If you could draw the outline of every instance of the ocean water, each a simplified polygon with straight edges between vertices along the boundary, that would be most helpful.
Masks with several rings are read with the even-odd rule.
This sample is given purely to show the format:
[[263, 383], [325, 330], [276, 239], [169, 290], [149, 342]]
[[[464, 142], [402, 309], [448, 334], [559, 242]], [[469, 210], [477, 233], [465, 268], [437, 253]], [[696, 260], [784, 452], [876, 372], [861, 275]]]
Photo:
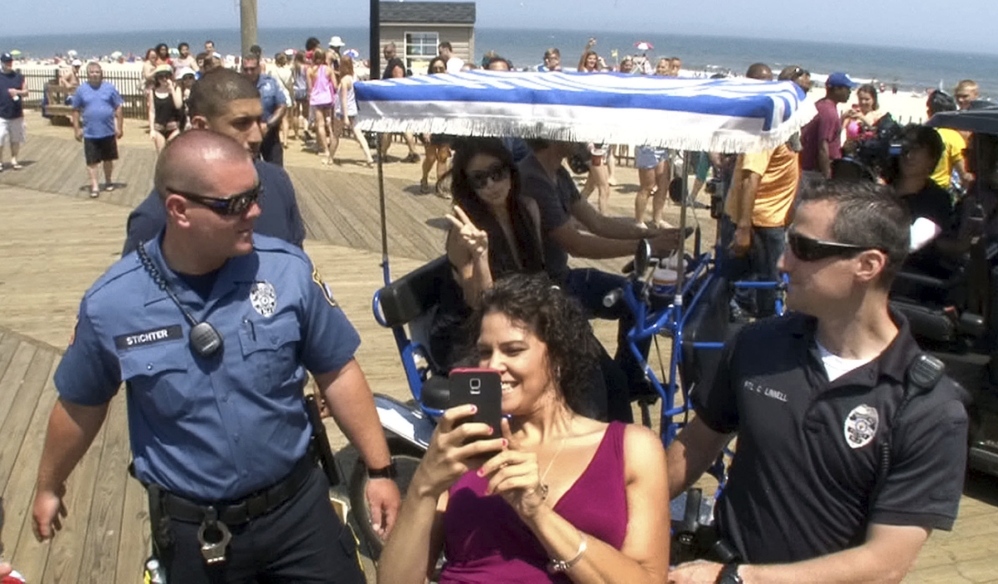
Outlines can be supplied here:
[[[998, 55], [941, 51], [927, 44], [925, 48], [898, 48], [766, 39], [609, 32], [597, 35], [596, 51], [612, 64], [611, 51], [617, 50], [620, 57], [638, 52], [632, 47], [636, 41], [650, 41], [655, 48], [647, 53], [650, 58], [673, 56], [681, 58], [685, 69], [744, 72], [752, 62], [762, 61], [776, 70], [796, 63], [816, 73], [843, 71], [858, 79], [877, 79], [887, 84], [897, 83], [905, 90], [922, 90], [941, 86], [949, 92], [960, 79], [969, 78], [977, 81], [984, 95], [998, 99]], [[48, 57], [74, 49], [83, 57], [107, 55], [115, 51], [142, 56], [147, 49], [163, 41], [174, 48], [181, 41], [189, 42], [194, 53], [202, 49], [204, 40], [212, 39], [222, 54], [239, 54], [239, 28], [222, 30], [111, 32], [98, 34], [36, 35], [28, 37], [6, 37], [5, 41], [28, 57]], [[546, 48], [555, 47], [561, 50], [563, 66], [574, 68], [590, 33], [582, 31], [560, 30], [516, 30], [476, 28], [476, 61], [488, 50], [494, 50], [521, 68], [539, 65]], [[349, 48], [357, 48], [366, 59], [368, 44], [368, 29], [359, 27], [323, 29], [260, 29], [259, 43], [269, 55], [291, 47], [303, 47], [306, 38], [314, 35], [325, 43], [332, 34], [341, 36]]]

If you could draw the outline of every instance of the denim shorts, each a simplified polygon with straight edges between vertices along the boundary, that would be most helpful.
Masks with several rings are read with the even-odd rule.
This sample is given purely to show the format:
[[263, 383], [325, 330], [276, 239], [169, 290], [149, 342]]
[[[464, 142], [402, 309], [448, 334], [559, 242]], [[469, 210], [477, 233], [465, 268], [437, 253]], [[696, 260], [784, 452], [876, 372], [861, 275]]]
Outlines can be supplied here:
[[669, 160], [669, 150], [664, 148], [655, 148], [644, 146], [639, 146], [636, 151], [636, 158], [635, 162], [638, 169], [653, 169], [657, 167], [660, 162]]

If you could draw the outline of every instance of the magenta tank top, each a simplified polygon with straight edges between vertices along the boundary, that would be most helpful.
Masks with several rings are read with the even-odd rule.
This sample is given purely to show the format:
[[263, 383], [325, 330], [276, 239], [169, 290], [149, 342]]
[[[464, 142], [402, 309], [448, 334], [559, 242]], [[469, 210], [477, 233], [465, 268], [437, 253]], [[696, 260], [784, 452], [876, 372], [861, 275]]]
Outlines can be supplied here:
[[[446, 564], [439, 579], [439, 584], [493, 584], [501, 582], [534, 583], [567, 583], [571, 580], [563, 574], [552, 575], [547, 572], [548, 556], [541, 544], [512, 508], [499, 495], [483, 496], [488, 481], [469, 471], [449, 490], [449, 499], [444, 518]], [[624, 435], [626, 424], [611, 421], [591, 462], [583, 473], [555, 505], [554, 510], [578, 529], [618, 549], [622, 547], [627, 530], [628, 518], [624, 471]]]
[[310, 105], [315, 106], [324, 106], [333, 104], [335, 96], [335, 89], [327, 74], [327, 66], [321, 65], [317, 73], [310, 96]]

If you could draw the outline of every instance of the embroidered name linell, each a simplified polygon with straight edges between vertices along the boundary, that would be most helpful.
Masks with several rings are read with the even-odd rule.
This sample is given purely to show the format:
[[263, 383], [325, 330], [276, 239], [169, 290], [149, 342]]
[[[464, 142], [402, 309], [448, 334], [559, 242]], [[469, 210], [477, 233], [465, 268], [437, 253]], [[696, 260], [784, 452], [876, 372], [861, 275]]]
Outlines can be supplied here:
[[744, 380], [744, 388], [751, 392], [759, 394], [769, 398], [778, 400], [785, 403], [788, 401], [787, 396], [785, 393], [749, 380]]

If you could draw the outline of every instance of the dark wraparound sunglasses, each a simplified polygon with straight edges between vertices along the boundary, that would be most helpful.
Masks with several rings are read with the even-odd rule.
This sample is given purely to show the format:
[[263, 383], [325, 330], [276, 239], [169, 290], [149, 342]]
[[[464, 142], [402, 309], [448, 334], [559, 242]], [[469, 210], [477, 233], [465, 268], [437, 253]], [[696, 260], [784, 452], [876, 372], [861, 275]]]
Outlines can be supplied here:
[[862, 252], [876, 249], [885, 253], [885, 251], [879, 248], [813, 239], [788, 230], [786, 238], [788, 246], [795, 257], [802, 261], [809, 262], [817, 261], [832, 257], [851, 258]]
[[497, 162], [485, 170], [468, 173], [468, 180], [471, 187], [475, 189], [480, 189], [486, 186], [490, 177], [494, 183], [505, 179], [510, 176], [510, 168], [501, 162]]
[[208, 197], [197, 194], [185, 192], [167, 187], [167, 191], [181, 196], [193, 202], [203, 205], [219, 215], [225, 216], [230, 215], [240, 215], [247, 211], [252, 205], [258, 201], [262, 190], [261, 184], [257, 183], [254, 187], [244, 192], [225, 198]]

